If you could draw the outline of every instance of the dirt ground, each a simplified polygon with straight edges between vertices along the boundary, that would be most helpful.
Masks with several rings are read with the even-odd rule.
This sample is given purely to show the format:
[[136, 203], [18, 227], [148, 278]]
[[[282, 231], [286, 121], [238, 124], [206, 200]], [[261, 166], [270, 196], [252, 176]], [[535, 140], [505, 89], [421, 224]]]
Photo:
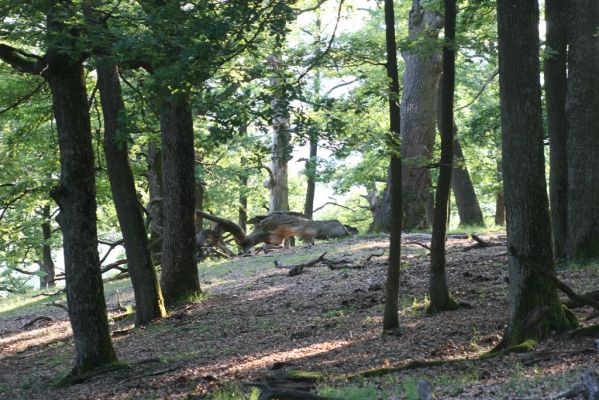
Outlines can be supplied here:
[[[498, 343], [507, 322], [507, 274], [505, 245], [462, 251], [476, 242], [469, 239], [449, 239], [448, 244], [448, 271], [450, 287], [455, 298], [468, 306], [455, 311], [429, 316], [424, 313], [428, 279], [428, 250], [413, 242], [425, 243], [417, 237], [407, 238], [402, 252], [403, 262], [401, 277], [401, 337], [382, 337], [381, 332], [387, 254], [366, 259], [387, 249], [388, 238], [350, 238], [348, 240], [280, 250], [199, 268], [206, 297], [173, 311], [168, 317], [142, 329], [132, 329], [130, 318], [112, 323], [113, 341], [119, 358], [128, 368], [100, 375], [73, 387], [57, 388], [53, 385], [70, 369], [73, 347], [70, 328], [65, 310], [45, 305], [50, 299], [0, 314], [0, 399], [207, 399], [223, 387], [236, 388], [239, 383], [260, 380], [277, 371], [290, 369], [322, 372], [332, 377], [385, 366], [399, 366], [414, 360], [474, 358]], [[555, 335], [541, 344], [535, 352], [554, 355], [530, 365], [514, 354], [491, 360], [408, 371], [375, 378], [352, 381], [351, 385], [372, 388], [374, 394], [362, 398], [400, 399], [413, 397], [413, 388], [418, 379], [425, 378], [432, 382], [440, 399], [503, 399], [547, 396], [575, 386], [584, 370], [599, 370], [599, 359], [594, 338], [572, 339], [565, 335]], [[327, 250], [329, 259], [348, 259], [365, 268], [341, 270], [314, 267], [295, 277], [288, 277], [286, 268], [275, 268], [273, 260], [288, 265], [317, 257]], [[560, 271], [559, 276], [580, 292], [597, 288], [599, 269], [596, 265]], [[132, 305], [132, 291], [124, 281], [107, 286], [108, 308], [114, 310], [117, 286], [124, 305]], [[321, 384], [331, 388], [350, 384], [330, 378]], [[25, 329], [24, 324], [39, 316], [49, 316], [52, 321], [38, 321]], [[592, 312], [588, 307], [575, 311], [581, 319]], [[501, 237], [491, 234], [483, 237], [488, 241], [501, 241]], [[124, 312], [110, 311], [113, 318]], [[581, 349], [590, 349], [583, 353], [573, 354]]]

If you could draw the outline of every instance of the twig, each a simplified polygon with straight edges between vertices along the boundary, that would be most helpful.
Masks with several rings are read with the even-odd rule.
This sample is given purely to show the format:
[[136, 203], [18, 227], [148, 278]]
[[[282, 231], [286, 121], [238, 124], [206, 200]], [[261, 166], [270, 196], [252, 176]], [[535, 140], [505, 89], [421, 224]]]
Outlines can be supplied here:
[[44, 304], [47, 306], [52, 306], [60, 308], [67, 312], [68, 312], [68, 309], [66, 305], [61, 303], [59, 303], [55, 301], [52, 301], [54, 302]]
[[408, 244], [416, 245], [420, 246], [430, 251], [431, 251], [431, 247], [423, 243], [412, 241], [408, 242], [404, 242], [403, 244], [410, 245]]
[[31, 298], [42, 297], [42, 296], [49, 297], [55, 296], [57, 295], [65, 292], [65, 289], [61, 289], [53, 293], [44, 293], [44, 292], [31, 296]]

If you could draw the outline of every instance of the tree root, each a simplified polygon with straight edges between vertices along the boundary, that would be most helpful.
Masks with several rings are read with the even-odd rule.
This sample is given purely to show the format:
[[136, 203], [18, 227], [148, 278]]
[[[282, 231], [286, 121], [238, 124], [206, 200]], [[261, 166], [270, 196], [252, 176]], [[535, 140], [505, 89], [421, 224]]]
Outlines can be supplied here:
[[89, 370], [90, 371], [81, 372], [73, 370], [59, 381], [56, 385], [58, 387], [66, 387], [81, 383], [104, 374], [124, 369], [130, 368], [127, 364], [119, 362], [114, 363], [110, 364]]
[[570, 333], [571, 338], [572, 337], [590, 337], [599, 336], [599, 324], [594, 324], [596, 325], [592, 325], [576, 329]]

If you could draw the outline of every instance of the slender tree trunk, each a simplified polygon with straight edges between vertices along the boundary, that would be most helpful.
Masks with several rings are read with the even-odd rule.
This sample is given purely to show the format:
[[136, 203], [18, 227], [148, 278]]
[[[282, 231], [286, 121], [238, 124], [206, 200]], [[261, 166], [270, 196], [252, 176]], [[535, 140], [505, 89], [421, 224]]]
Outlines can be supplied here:
[[153, 255], [162, 252], [163, 222], [163, 216], [162, 165], [162, 152], [157, 141], [151, 140], [148, 144], [148, 167], [146, 175], [148, 180], [149, 194], [150, 199], [148, 209], [150, 216], [150, 249]]
[[195, 160], [193, 127], [191, 106], [189, 97], [185, 95], [171, 95], [162, 102], [160, 118], [162, 145], [163, 175], [163, 206], [165, 211], [163, 218], [163, 228], [162, 267], [160, 281], [167, 306], [171, 306], [184, 299], [201, 291], [196, 263], [195, 242], [195, 183], [194, 168]]
[[500, 187], [496, 192], [495, 195], [496, 202], [495, 207], [495, 225], [500, 226], [506, 226], [506, 213], [504, 192], [503, 185], [502, 160], [500, 158], [497, 162], [497, 176]]
[[273, 89], [273, 98], [271, 102], [271, 106], [273, 114], [272, 121], [272, 147], [271, 151], [272, 157], [271, 168], [275, 180], [270, 182], [270, 199], [269, 212], [282, 211], [289, 211], [288, 190], [288, 162], [291, 158], [292, 150], [290, 140], [289, 106], [286, 95], [284, 84], [280, 75], [282, 72], [283, 66], [279, 55], [274, 55], [269, 58], [269, 62], [273, 70], [273, 75], [270, 83]]
[[547, 124], [550, 141], [550, 206], [553, 234], [553, 243], [556, 258], [561, 259], [564, 255], [563, 251], [567, 233], [567, 215], [568, 207], [567, 203], [568, 191], [567, 140], [566, 96], [567, 92], [567, 74], [566, 70], [567, 56], [568, 11], [568, 2], [563, 0], [545, 0], [546, 33], [546, 54], [544, 60], [544, 70], [547, 116]]
[[42, 212], [43, 221], [41, 226], [44, 242], [42, 246], [42, 263], [41, 267], [44, 274], [40, 279], [40, 288], [46, 288], [55, 287], [55, 266], [52, 258], [50, 241], [52, 237], [51, 226], [51, 222], [50, 205], [44, 205]]
[[304, 210], [304, 214], [311, 219], [313, 218], [314, 200], [316, 184], [316, 169], [317, 161], [318, 139], [316, 133], [310, 134], [310, 140], [309, 144], [310, 148], [309, 159], [306, 164], [307, 187], [305, 205]]
[[568, 209], [567, 236], [565, 247], [565, 255], [568, 259], [594, 257], [599, 256], [599, 34], [599, 3], [595, 0], [570, 0], [569, 5], [569, 26], [568, 81], [566, 108], [568, 123], [567, 163], [568, 167], [568, 192], [567, 205]]
[[552, 331], [562, 332], [576, 325], [575, 318], [562, 306], [555, 287], [548, 279], [530, 269], [531, 263], [554, 275], [555, 267], [551, 241], [550, 220], [546, 188], [541, 100], [541, 90], [539, 80], [539, 10], [537, 1], [524, 2], [517, 0], [498, 0], [499, 66], [501, 109], [501, 122], [503, 134], [503, 174], [507, 211], [510, 285], [508, 328], [503, 342], [505, 346], [517, 345], [530, 340], [536, 341], [549, 335]]
[[136, 192], [133, 174], [129, 162], [127, 137], [123, 123], [124, 119], [125, 106], [122, 97], [117, 65], [113, 62], [102, 60], [97, 67], [98, 81], [104, 121], [104, 149], [109, 179], [114, 203], [122, 233], [127, 259], [127, 264], [134, 292], [136, 308], [136, 325], [145, 325], [154, 319], [163, 317], [166, 313], [155, 269], [152, 260], [139, 199]]
[[450, 191], [453, 165], [454, 125], [453, 107], [454, 103], [455, 73], [455, 52], [454, 47], [456, 23], [456, 7], [455, 0], [444, 0], [445, 21], [443, 57], [442, 99], [440, 133], [441, 131], [441, 146], [440, 169], [436, 192], [431, 249], [431, 263], [429, 281], [430, 304], [427, 311], [431, 313], [456, 309], [460, 306], [451, 298], [447, 282], [445, 246], [447, 229]]
[[239, 210], [238, 214], [239, 224], [241, 228], [245, 231], [247, 231], [247, 224], [248, 216], [247, 218], [248, 201], [247, 197], [248, 185], [248, 177], [246, 168], [247, 160], [244, 156], [241, 159], [241, 166], [242, 170], [239, 174]]
[[[454, 143], [454, 165], [452, 173], [451, 187], [453, 191], [460, 219], [460, 226], [485, 226], [483, 216], [469, 173], [461, 146], [459, 141], [455, 138]], [[456, 129], [454, 125], [454, 133]]]
[[[72, 325], [75, 348], [74, 366], [71, 375], [77, 375], [94, 368], [115, 362], [116, 356], [110, 339], [99, 257], [97, 250], [95, 164], [82, 61], [73, 60], [57, 51], [50, 58], [47, 77], [52, 93], [54, 114], [58, 131], [61, 160], [61, 173], [59, 185], [52, 190], [52, 196], [61, 209], [57, 219], [62, 229], [65, 266], [66, 289], [69, 317]], [[62, 26], [62, 22], [53, 21], [49, 25], [57, 24]]]
[[[204, 210], [205, 190], [205, 182], [201, 180], [196, 179], [195, 200], [195, 208], [198, 210]], [[203, 230], [204, 219], [200, 216], [196, 215], [195, 226], [195, 230], [196, 234]]]
[[386, 334], [399, 334], [399, 327], [398, 308], [400, 275], [402, 213], [402, 163], [398, 140], [400, 133], [399, 84], [397, 65], [397, 51], [395, 33], [395, 21], [393, 0], [385, 0], [385, 22], [387, 59], [386, 64], [387, 75], [389, 79], [389, 107], [390, 135], [394, 138], [389, 171], [390, 175], [390, 204], [391, 208], [390, 239], [390, 247], [386, 286], [385, 305], [383, 320], [383, 329]]
[[[431, 222], [428, 213], [432, 200], [430, 171], [426, 166], [432, 162], [435, 134], [435, 127], [438, 83], [441, 72], [441, 57], [439, 53], [411, 52], [403, 52], [405, 63], [401, 109], [401, 117], [402, 121], [401, 132], [403, 166], [402, 175], [403, 210], [404, 216], [403, 226], [405, 230], [428, 229]], [[434, 10], [425, 8], [422, 0], [413, 0], [409, 23], [409, 40], [435, 40], [443, 23], [441, 16]], [[384, 192], [375, 214], [370, 230], [388, 232], [390, 229], [390, 196]]]

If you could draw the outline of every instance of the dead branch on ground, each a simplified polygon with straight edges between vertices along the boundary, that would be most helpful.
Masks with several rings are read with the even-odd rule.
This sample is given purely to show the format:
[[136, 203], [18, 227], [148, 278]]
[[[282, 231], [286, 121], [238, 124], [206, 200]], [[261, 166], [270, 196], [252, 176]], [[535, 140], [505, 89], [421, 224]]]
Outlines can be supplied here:
[[50, 317], [46, 316], [39, 316], [34, 318], [22, 326], [22, 329], [25, 329], [31, 326], [37, 322], [40, 321], [50, 322], [54, 320]]

